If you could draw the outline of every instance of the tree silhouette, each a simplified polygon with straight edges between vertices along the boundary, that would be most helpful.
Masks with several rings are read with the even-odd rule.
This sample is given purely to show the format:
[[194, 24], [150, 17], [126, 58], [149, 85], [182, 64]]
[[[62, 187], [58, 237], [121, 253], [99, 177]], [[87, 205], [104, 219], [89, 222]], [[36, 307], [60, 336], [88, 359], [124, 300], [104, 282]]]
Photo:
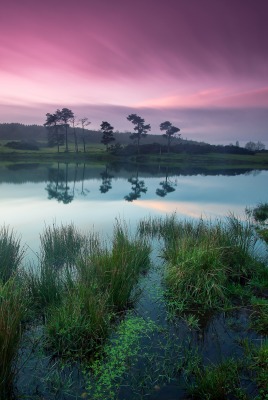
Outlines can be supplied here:
[[75, 127], [79, 124], [76, 122], [76, 118], [74, 115], [70, 120], [72, 124], [73, 130], [74, 139], [75, 149], [76, 153], [78, 153], [78, 144], [76, 131]]
[[58, 113], [57, 112], [53, 114], [47, 113], [46, 116], [46, 121], [44, 124], [48, 131], [48, 146], [52, 147], [56, 145], [57, 145], [58, 152], [59, 154], [59, 146], [64, 144], [64, 138], [60, 131], [61, 131], [62, 127], [59, 122], [60, 122], [60, 118]]
[[145, 185], [144, 181], [139, 179], [138, 173], [138, 169], [135, 176], [128, 179], [128, 182], [130, 182], [132, 186], [131, 185], [131, 190], [132, 190], [129, 194], [124, 197], [124, 199], [130, 202], [131, 202], [134, 200], [136, 200], [141, 197], [141, 193], [146, 193], [147, 191], [147, 187], [145, 187]]
[[101, 125], [101, 130], [103, 135], [102, 136], [101, 143], [103, 143], [106, 147], [106, 152], [108, 149], [108, 145], [115, 140], [114, 135], [113, 129], [114, 129], [108, 122], [104, 121], [103, 121]]
[[[168, 154], [170, 151], [170, 146], [171, 142], [174, 138], [176, 133], [180, 131], [180, 129], [172, 125], [170, 121], [166, 121], [160, 124], [160, 130], [162, 131], [166, 131], [166, 133], [162, 135], [162, 136], [166, 138], [168, 142]], [[180, 134], [176, 136], [176, 137], [180, 137]]]
[[141, 138], [143, 138], [147, 136], [147, 132], [151, 130], [151, 128], [150, 124], [145, 125], [144, 122], [145, 122], [144, 119], [143, 119], [135, 114], [131, 114], [126, 118], [134, 124], [134, 130], [135, 132], [130, 135], [130, 138], [133, 140], [137, 140], [138, 154], [140, 151], [140, 142]]
[[65, 151], [67, 152], [69, 151], [68, 144], [68, 135], [69, 121], [70, 121], [74, 118], [74, 114], [71, 110], [67, 108], [63, 108], [60, 112], [60, 110], [56, 110], [59, 115], [60, 120], [62, 123], [65, 129]]
[[87, 120], [89, 119], [85, 117], [81, 119], [80, 120], [82, 127], [83, 134], [82, 138], [83, 140], [83, 144], [84, 154], [86, 151], [85, 135], [85, 127], [89, 125], [90, 123], [91, 125], [91, 122]]

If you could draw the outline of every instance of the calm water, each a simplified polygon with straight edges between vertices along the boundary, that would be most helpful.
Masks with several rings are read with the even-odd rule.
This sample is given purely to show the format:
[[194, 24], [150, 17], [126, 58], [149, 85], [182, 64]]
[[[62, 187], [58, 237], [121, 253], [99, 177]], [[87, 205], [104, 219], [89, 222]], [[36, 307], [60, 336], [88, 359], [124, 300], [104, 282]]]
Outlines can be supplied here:
[[254, 206], [258, 203], [268, 201], [268, 171], [221, 170], [209, 172], [205, 170], [184, 170], [178, 169], [134, 167], [119, 165], [114, 166], [83, 164], [65, 164], [13, 164], [0, 167], [0, 189], [1, 225], [9, 225], [21, 236], [22, 242], [29, 246], [28, 257], [39, 249], [39, 235], [43, 230], [45, 226], [53, 223], [62, 224], [73, 222], [79, 229], [85, 232], [93, 229], [107, 235], [111, 233], [115, 218], [123, 219], [133, 227], [139, 219], [151, 215], [159, 216], [174, 212], [183, 217], [198, 217], [211, 218], [228, 215], [229, 211], [242, 216], [246, 206]]
[[[8, 225], [21, 235], [23, 243], [28, 245], [28, 259], [34, 260], [34, 254], [39, 248], [39, 235], [46, 225], [54, 223], [63, 224], [72, 222], [81, 230], [85, 232], [93, 229], [106, 235], [111, 233], [116, 218], [124, 219], [131, 226], [136, 226], [136, 222], [147, 216], [161, 216], [175, 212], [183, 218], [210, 218], [223, 217], [232, 212], [243, 217], [245, 208], [268, 200], [267, 171], [218, 170], [218, 171], [172, 169], [120, 166], [55, 164], [51, 165], [25, 164], [14, 164], [0, 168], [0, 187], [1, 225]], [[178, 374], [172, 372], [175, 364], [181, 356], [181, 348], [198, 348], [205, 363], [221, 361], [225, 357], [240, 357], [241, 349], [237, 344], [239, 339], [260, 340], [254, 333], [248, 330], [248, 315], [243, 311], [231, 316], [234, 328], [230, 327], [230, 319], [225, 321], [225, 315], [216, 315], [197, 331], [190, 330], [183, 320], [171, 321], [167, 313], [163, 292], [161, 268], [151, 268], [150, 272], [142, 278], [139, 284], [142, 290], [138, 301], [135, 305], [135, 313], [145, 319], [148, 317], [164, 329], [160, 333], [152, 334], [148, 343], [148, 337], [142, 338], [139, 362], [130, 362], [130, 370], [122, 384], [118, 399], [182, 400], [186, 398], [185, 386]], [[52, 359], [43, 349], [42, 336], [43, 326], [33, 326], [25, 333], [19, 359], [19, 372], [14, 386], [19, 398], [72, 400], [80, 397], [85, 391], [85, 379], [78, 366], [68, 364], [62, 369], [60, 361]], [[138, 388], [136, 383], [147, 376], [148, 380], [144, 393], [142, 387]], [[153, 254], [154, 261], [162, 262], [158, 256], [158, 246], [155, 242]], [[148, 361], [144, 354], [150, 354]], [[166, 378], [168, 368], [170, 377]]]

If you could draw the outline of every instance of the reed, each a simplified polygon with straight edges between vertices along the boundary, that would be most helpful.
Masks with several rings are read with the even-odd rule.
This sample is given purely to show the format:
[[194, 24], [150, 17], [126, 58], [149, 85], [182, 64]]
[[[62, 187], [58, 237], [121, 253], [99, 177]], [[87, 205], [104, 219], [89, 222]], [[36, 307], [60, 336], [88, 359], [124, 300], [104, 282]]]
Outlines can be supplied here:
[[16, 235], [13, 230], [10, 230], [9, 227], [3, 226], [5, 227], [0, 228], [0, 281], [7, 282], [9, 278], [13, 276], [18, 269], [24, 256], [25, 250], [21, 246], [20, 239]]

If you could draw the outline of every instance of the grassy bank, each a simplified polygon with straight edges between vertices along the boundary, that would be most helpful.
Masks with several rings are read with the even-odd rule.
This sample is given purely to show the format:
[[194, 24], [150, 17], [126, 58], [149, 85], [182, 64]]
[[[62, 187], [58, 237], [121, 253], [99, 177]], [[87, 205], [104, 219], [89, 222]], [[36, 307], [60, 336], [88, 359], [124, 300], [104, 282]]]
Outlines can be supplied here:
[[212, 153], [202, 154], [178, 153], [163, 153], [162, 155], [156, 154], [147, 154], [127, 156], [117, 156], [107, 152], [104, 146], [100, 144], [92, 144], [88, 146], [85, 153], [80, 151], [76, 154], [73, 144], [70, 144], [68, 154], [63, 149], [58, 153], [56, 148], [49, 148], [42, 145], [39, 150], [20, 150], [10, 149], [4, 146], [5, 142], [1, 141], [0, 150], [0, 160], [3, 162], [38, 162], [90, 162], [122, 162], [142, 164], [176, 166], [181, 165], [186, 168], [189, 166], [196, 167], [202, 167], [206, 166], [210, 169], [222, 167], [226, 169], [231, 169], [237, 167], [247, 169], [247, 168], [260, 169], [268, 169], [268, 153], [257, 153], [253, 155], [225, 154]]

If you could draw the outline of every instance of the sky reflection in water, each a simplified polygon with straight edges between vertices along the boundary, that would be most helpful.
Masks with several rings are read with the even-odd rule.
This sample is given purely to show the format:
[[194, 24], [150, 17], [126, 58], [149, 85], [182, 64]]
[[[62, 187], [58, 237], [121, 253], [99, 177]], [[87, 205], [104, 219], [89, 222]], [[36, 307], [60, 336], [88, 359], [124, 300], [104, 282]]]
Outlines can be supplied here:
[[179, 216], [197, 218], [201, 216], [208, 218], [223, 217], [232, 212], [238, 215], [243, 215], [246, 206], [254, 206], [258, 203], [268, 201], [268, 192], [267, 185], [268, 171], [252, 172], [246, 174], [232, 175], [176, 175], [166, 170], [153, 175], [135, 170], [131, 171], [116, 172], [103, 168], [96, 170], [91, 169], [88, 174], [85, 167], [76, 167], [69, 165], [67, 172], [66, 167], [45, 170], [38, 177], [29, 172], [20, 180], [24, 170], [6, 171], [1, 170], [0, 191], [1, 225], [10, 225], [22, 238], [22, 243], [27, 243], [34, 252], [39, 250], [39, 235], [43, 230], [45, 226], [53, 223], [60, 224], [66, 224], [72, 222], [81, 230], [85, 232], [94, 230], [110, 236], [116, 218], [124, 220], [131, 226], [135, 226], [137, 221], [149, 215], [161, 216], [176, 211]]

